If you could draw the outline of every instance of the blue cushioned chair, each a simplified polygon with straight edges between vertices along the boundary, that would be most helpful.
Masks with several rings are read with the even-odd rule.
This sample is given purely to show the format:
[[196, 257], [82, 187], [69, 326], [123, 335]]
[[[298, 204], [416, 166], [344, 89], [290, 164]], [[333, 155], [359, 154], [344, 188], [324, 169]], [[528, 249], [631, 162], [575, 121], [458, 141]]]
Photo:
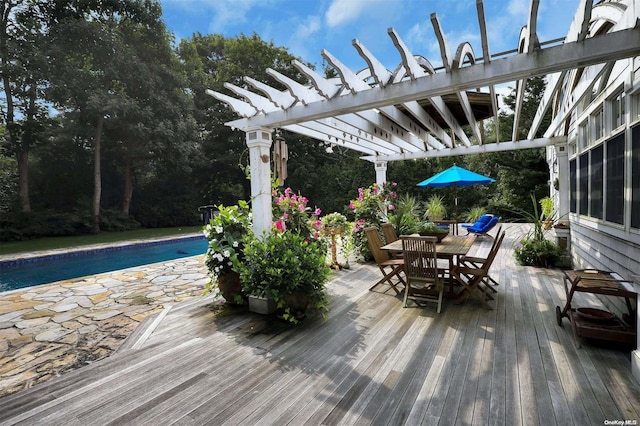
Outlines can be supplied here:
[[463, 229], [464, 228], [471, 228], [469, 227], [475, 228], [479, 228], [485, 225], [490, 221], [493, 216], [494, 215], [488, 214], [484, 214], [479, 218], [477, 219], [475, 223], [471, 224], [462, 224]]
[[477, 227], [476, 224], [466, 228], [469, 233], [473, 233], [479, 235], [486, 235], [492, 238], [494, 238], [487, 233], [494, 228], [501, 218], [497, 216], [491, 216], [488, 222], [484, 223]]

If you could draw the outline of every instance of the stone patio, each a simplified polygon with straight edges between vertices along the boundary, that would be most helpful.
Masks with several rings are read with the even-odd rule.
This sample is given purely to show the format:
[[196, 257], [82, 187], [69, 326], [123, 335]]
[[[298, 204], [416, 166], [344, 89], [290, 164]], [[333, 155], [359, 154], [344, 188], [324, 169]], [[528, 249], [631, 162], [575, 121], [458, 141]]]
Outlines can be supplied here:
[[138, 325], [141, 321], [177, 302], [202, 295], [204, 287], [208, 281], [207, 270], [203, 263], [203, 256], [195, 256], [167, 262], [147, 265], [22, 289], [0, 294], [0, 397], [16, 392], [108, 356], [118, 348], [122, 342]]

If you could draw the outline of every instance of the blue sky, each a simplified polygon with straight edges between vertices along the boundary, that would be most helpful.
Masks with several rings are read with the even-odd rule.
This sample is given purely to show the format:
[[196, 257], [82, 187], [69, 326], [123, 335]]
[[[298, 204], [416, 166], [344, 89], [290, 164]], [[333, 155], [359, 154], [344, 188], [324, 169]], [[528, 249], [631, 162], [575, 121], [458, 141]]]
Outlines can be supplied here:
[[[460, 42], [470, 41], [477, 57], [482, 56], [475, 0], [161, 0], [165, 22], [177, 39], [188, 38], [195, 32], [206, 34], [221, 34], [231, 37], [243, 33], [249, 35], [255, 32], [263, 39], [285, 47], [293, 54], [320, 67], [322, 63], [321, 50], [326, 49], [353, 70], [360, 70], [367, 65], [352, 46], [352, 39], [357, 38], [389, 69], [393, 70], [400, 61], [400, 57], [387, 33], [388, 27], [393, 27], [412, 51], [427, 58], [435, 67], [441, 64], [440, 52], [430, 19], [430, 14], [435, 12], [438, 16], [450, 50], [453, 54]], [[488, 26], [490, 51], [494, 54], [516, 48], [520, 29], [527, 23], [529, 0], [484, 0], [484, 6]], [[541, 0], [538, 15], [538, 38], [543, 41], [565, 36], [580, 0]]]

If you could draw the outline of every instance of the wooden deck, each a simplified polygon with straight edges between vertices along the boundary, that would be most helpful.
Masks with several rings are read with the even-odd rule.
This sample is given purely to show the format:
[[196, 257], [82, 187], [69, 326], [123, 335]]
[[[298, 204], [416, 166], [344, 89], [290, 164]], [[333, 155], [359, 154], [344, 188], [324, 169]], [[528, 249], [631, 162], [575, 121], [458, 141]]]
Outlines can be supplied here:
[[[431, 304], [424, 308], [402, 308], [401, 298], [379, 286], [373, 293], [367, 290], [380, 274], [375, 265], [356, 265], [350, 270], [337, 272], [329, 285], [332, 308], [326, 319], [309, 319], [296, 328], [240, 309], [209, 308], [209, 299], [199, 299], [178, 305], [156, 318], [145, 322], [114, 356], [19, 393], [0, 399], [0, 424], [92, 425], [127, 424], [304, 425], [405, 424], [600, 425], [606, 420], [640, 420], [640, 387], [630, 372], [629, 349], [612, 348], [609, 344], [582, 340], [582, 349], [576, 349], [568, 320], [562, 328], [556, 324], [555, 306], [565, 304], [560, 271], [516, 266], [511, 253], [512, 242], [522, 233], [520, 226], [511, 225], [491, 273], [501, 283], [491, 311], [472, 299], [460, 306], [445, 300], [440, 316]], [[491, 240], [478, 238], [471, 252], [488, 250]], [[596, 301], [584, 297], [581, 303], [592, 304]]]

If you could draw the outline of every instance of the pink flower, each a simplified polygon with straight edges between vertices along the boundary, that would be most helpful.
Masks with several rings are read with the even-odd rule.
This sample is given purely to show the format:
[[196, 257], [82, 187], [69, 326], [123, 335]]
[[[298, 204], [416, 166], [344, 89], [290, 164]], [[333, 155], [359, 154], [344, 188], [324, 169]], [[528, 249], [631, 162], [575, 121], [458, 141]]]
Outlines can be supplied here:
[[388, 206], [389, 211], [390, 210], [395, 210], [395, 206], [391, 204]]
[[283, 215], [283, 217], [285, 220], [289, 218], [289, 214], [285, 212]]
[[320, 220], [316, 220], [315, 222], [315, 226], [316, 228], [320, 228], [322, 224]]
[[316, 207], [315, 211], [315, 215], [319, 216], [321, 213], [322, 212], [321, 209]]
[[284, 231], [286, 230], [286, 226], [283, 220], [278, 220], [275, 224], [276, 229], [279, 231]]
[[354, 208], [355, 210], [355, 206], [352, 200], [349, 204], [349, 208], [353, 210]]
[[319, 238], [319, 234], [316, 230], [313, 234], [313, 236], [316, 240], [317, 239]]
[[287, 188], [286, 188], [284, 192], [285, 196], [289, 196], [292, 192], [291, 188], [289, 187]]
[[295, 194], [294, 194], [290, 197], [293, 202], [296, 202], [298, 200], [298, 196]]
[[396, 187], [397, 185], [397, 183], [396, 182], [392, 182], [392, 187]]
[[305, 208], [304, 204], [299, 204], [298, 207], [300, 212], [304, 212], [305, 210]]

